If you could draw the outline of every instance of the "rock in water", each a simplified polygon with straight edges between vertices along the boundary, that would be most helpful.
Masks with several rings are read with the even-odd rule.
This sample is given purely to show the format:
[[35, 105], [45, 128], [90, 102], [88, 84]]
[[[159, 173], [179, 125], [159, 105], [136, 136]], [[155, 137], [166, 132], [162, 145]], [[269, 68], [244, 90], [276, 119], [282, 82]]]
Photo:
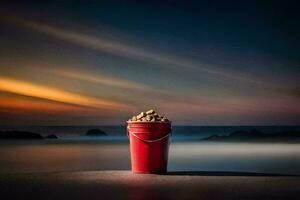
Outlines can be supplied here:
[[228, 135], [213, 135], [206, 138], [201, 139], [203, 140], [212, 141], [221, 141], [226, 142], [224, 141], [231, 142], [284, 142], [299, 143], [300, 141], [300, 131], [286, 131], [271, 133], [264, 133], [258, 130], [244, 131], [246, 130], [242, 130], [238, 131], [235, 131]]
[[103, 130], [97, 129], [90, 129], [92, 130], [88, 130], [86, 133], [86, 136], [107, 136], [107, 135]]
[[58, 137], [56, 135], [52, 134], [48, 135], [44, 138], [49, 139], [58, 139]]
[[43, 138], [40, 134], [31, 132], [23, 131], [11, 130], [13, 131], [4, 131], [0, 133], [0, 139], [43, 139]]

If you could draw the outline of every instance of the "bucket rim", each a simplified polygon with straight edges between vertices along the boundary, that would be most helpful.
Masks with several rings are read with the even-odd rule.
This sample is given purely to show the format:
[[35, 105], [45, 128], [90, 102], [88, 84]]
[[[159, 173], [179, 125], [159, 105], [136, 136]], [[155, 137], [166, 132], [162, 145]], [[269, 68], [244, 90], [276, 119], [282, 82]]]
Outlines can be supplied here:
[[161, 121], [148, 122], [138, 121], [128, 121], [127, 119], [126, 123], [131, 124], [137, 123], [141, 124], [145, 124], [152, 123], [150, 124], [157, 123], [171, 124], [173, 122], [169, 121], [165, 122]]

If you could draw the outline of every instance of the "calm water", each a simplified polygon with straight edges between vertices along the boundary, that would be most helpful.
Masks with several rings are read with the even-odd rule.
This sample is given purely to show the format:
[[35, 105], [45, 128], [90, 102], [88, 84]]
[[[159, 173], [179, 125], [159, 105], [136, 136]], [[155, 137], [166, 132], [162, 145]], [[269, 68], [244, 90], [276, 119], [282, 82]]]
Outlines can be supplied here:
[[[18, 127], [17, 130], [28, 130], [38, 132], [45, 135], [54, 133], [62, 137], [57, 140], [27, 141], [0, 141], [0, 173], [21, 172], [43, 172], [84, 170], [126, 170], [130, 169], [130, 165], [129, 148], [124, 127], [99, 127], [108, 133], [110, 137], [100, 138], [98, 139], [81, 136], [85, 131], [96, 127], [32, 127], [22, 128]], [[288, 130], [299, 130], [299, 127], [174, 127], [172, 142], [170, 147], [169, 166], [169, 171], [229, 171], [260, 172], [290, 174], [300, 174], [300, 144], [270, 144], [224, 143], [202, 142], [197, 139], [214, 134], [227, 134], [235, 130], [246, 130], [255, 128], [266, 132], [270, 132]]]

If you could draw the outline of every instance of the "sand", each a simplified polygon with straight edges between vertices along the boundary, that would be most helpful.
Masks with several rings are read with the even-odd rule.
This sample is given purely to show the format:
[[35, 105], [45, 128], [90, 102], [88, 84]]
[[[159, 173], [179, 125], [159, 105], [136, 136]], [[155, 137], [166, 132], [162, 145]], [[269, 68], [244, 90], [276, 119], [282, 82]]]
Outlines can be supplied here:
[[274, 176], [263, 174], [239, 173], [215, 172], [171, 172], [167, 175], [143, 175], [137, 174], [133, 175], [130, 171], [88, 171], [84, 172], [61, 172], [39, 173], [0, 174], [0, 189], [1, 199], [81, 199], [182, 199], [300, 199], [300, 176]]

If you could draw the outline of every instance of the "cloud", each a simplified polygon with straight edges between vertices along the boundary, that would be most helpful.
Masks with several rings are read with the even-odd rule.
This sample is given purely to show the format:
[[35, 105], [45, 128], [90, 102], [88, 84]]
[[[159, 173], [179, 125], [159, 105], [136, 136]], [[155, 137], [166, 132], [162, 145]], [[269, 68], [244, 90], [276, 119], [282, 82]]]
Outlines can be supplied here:
[[45, 86], [41, 86], [33, 83], [13, 79], [0, 76], [0, 91], [8, 92], [21, 95], [33, 97], [50, 100], [65, 103], [83, 106], [98, 108], [102, 109], [117, 110], [125, 110], [129, 108], [127, 105], [120, 103], [108, 100], [94, 98], [73, 93], [58, 89]]
[[159, 52], [155, 52], [147, 50], [138, 46], [129, 44], [125, 41], [108, 39], [100, 35], [96, 37], [91, 35], [84, 34], [76, 31], [72, 31], [60, 28], [46, 24], [34, 21], [11, 17], [9, 20], [13, 22], [17, 25], [22, 26], [34, 31], [46, 34], [46, 35], [74, 44], [91, 49], [97, 50], [102, 52], [109, 53], [116, 56], [126, 57], [131, 59], [140, 60], [147, 62], [154, 62], [162, 64], [160, 67], [164, 67], [170, 69], [178, 70], [178, 66], [185, 70], [189, 70], [193, 72], [202, 73], [207, 73], [214, 76], [237, 80], [247, 82], [256, 83], [256, 79], [250, 78], [243, 75], [234, 71], [228, 71], [222, 70], [212, 66], [205, 63], [200, 62], [197, 60], [187, 59]]
[[[122, 40], [114, 40], [101, 36], [103, 35], [93, 36], [76, 31], [68, 30], [30, 20], [26, 20], [14, 17], [7, 17], [7, 20], [12, 22], [17, 25], [22, 26], [34, 31], [39, 32], [58, 39], [87, 48], [96, 50], [114, 55], [147, 62], [154, 62], [158, 63], [160, 67], [166, 68], [170, 70], [176, 70], [180, 69], [197, 75], [204, 73], [223, 79], [235, 80], [244, 83], [250, 84], [258, 88], [262, 87], [268, 90], [273, 91], [281, 92], [285, 94], [290, 94], [290, 90], [278, 84], [266, 79], [262, 80], [256, 77], [251, 76], [248, 74], [241, 73], [236, 71], [222, 68], [222, 69], [216, 67], [198, 60], [175, 56], [160, 52], [154, 52], [138, 46], [130, 44], [126, 41]], [[96, 82], [94, 78], [90, 77], [80, 77], [74, 74], [69, 76], [76, 76], [76, 78], [88, 79], [92, 81]], [[122, 83], [118, 83], [114, 80], [114, 85], [122, 85]], [[108, 80], [103, 80], [102, 83], [108, 83]], [[134, 86], [130, 84], [127, 86], [131, 87]]]
[[99, 74], [101, 73], [94, 74], [77, 70], [71, 69], [55, 69], [57, 70], [52, 70], [53, 73], [67, 78], [73, 78], [73, 79], [85, 81], [97, 84], [105, 85], [106, 86], [113, 87], [130, 90], [137, 91], [148, 91], [152, 89], [149, 86], [139, 83], [127, 80], [112, 77], [106, 74]]

